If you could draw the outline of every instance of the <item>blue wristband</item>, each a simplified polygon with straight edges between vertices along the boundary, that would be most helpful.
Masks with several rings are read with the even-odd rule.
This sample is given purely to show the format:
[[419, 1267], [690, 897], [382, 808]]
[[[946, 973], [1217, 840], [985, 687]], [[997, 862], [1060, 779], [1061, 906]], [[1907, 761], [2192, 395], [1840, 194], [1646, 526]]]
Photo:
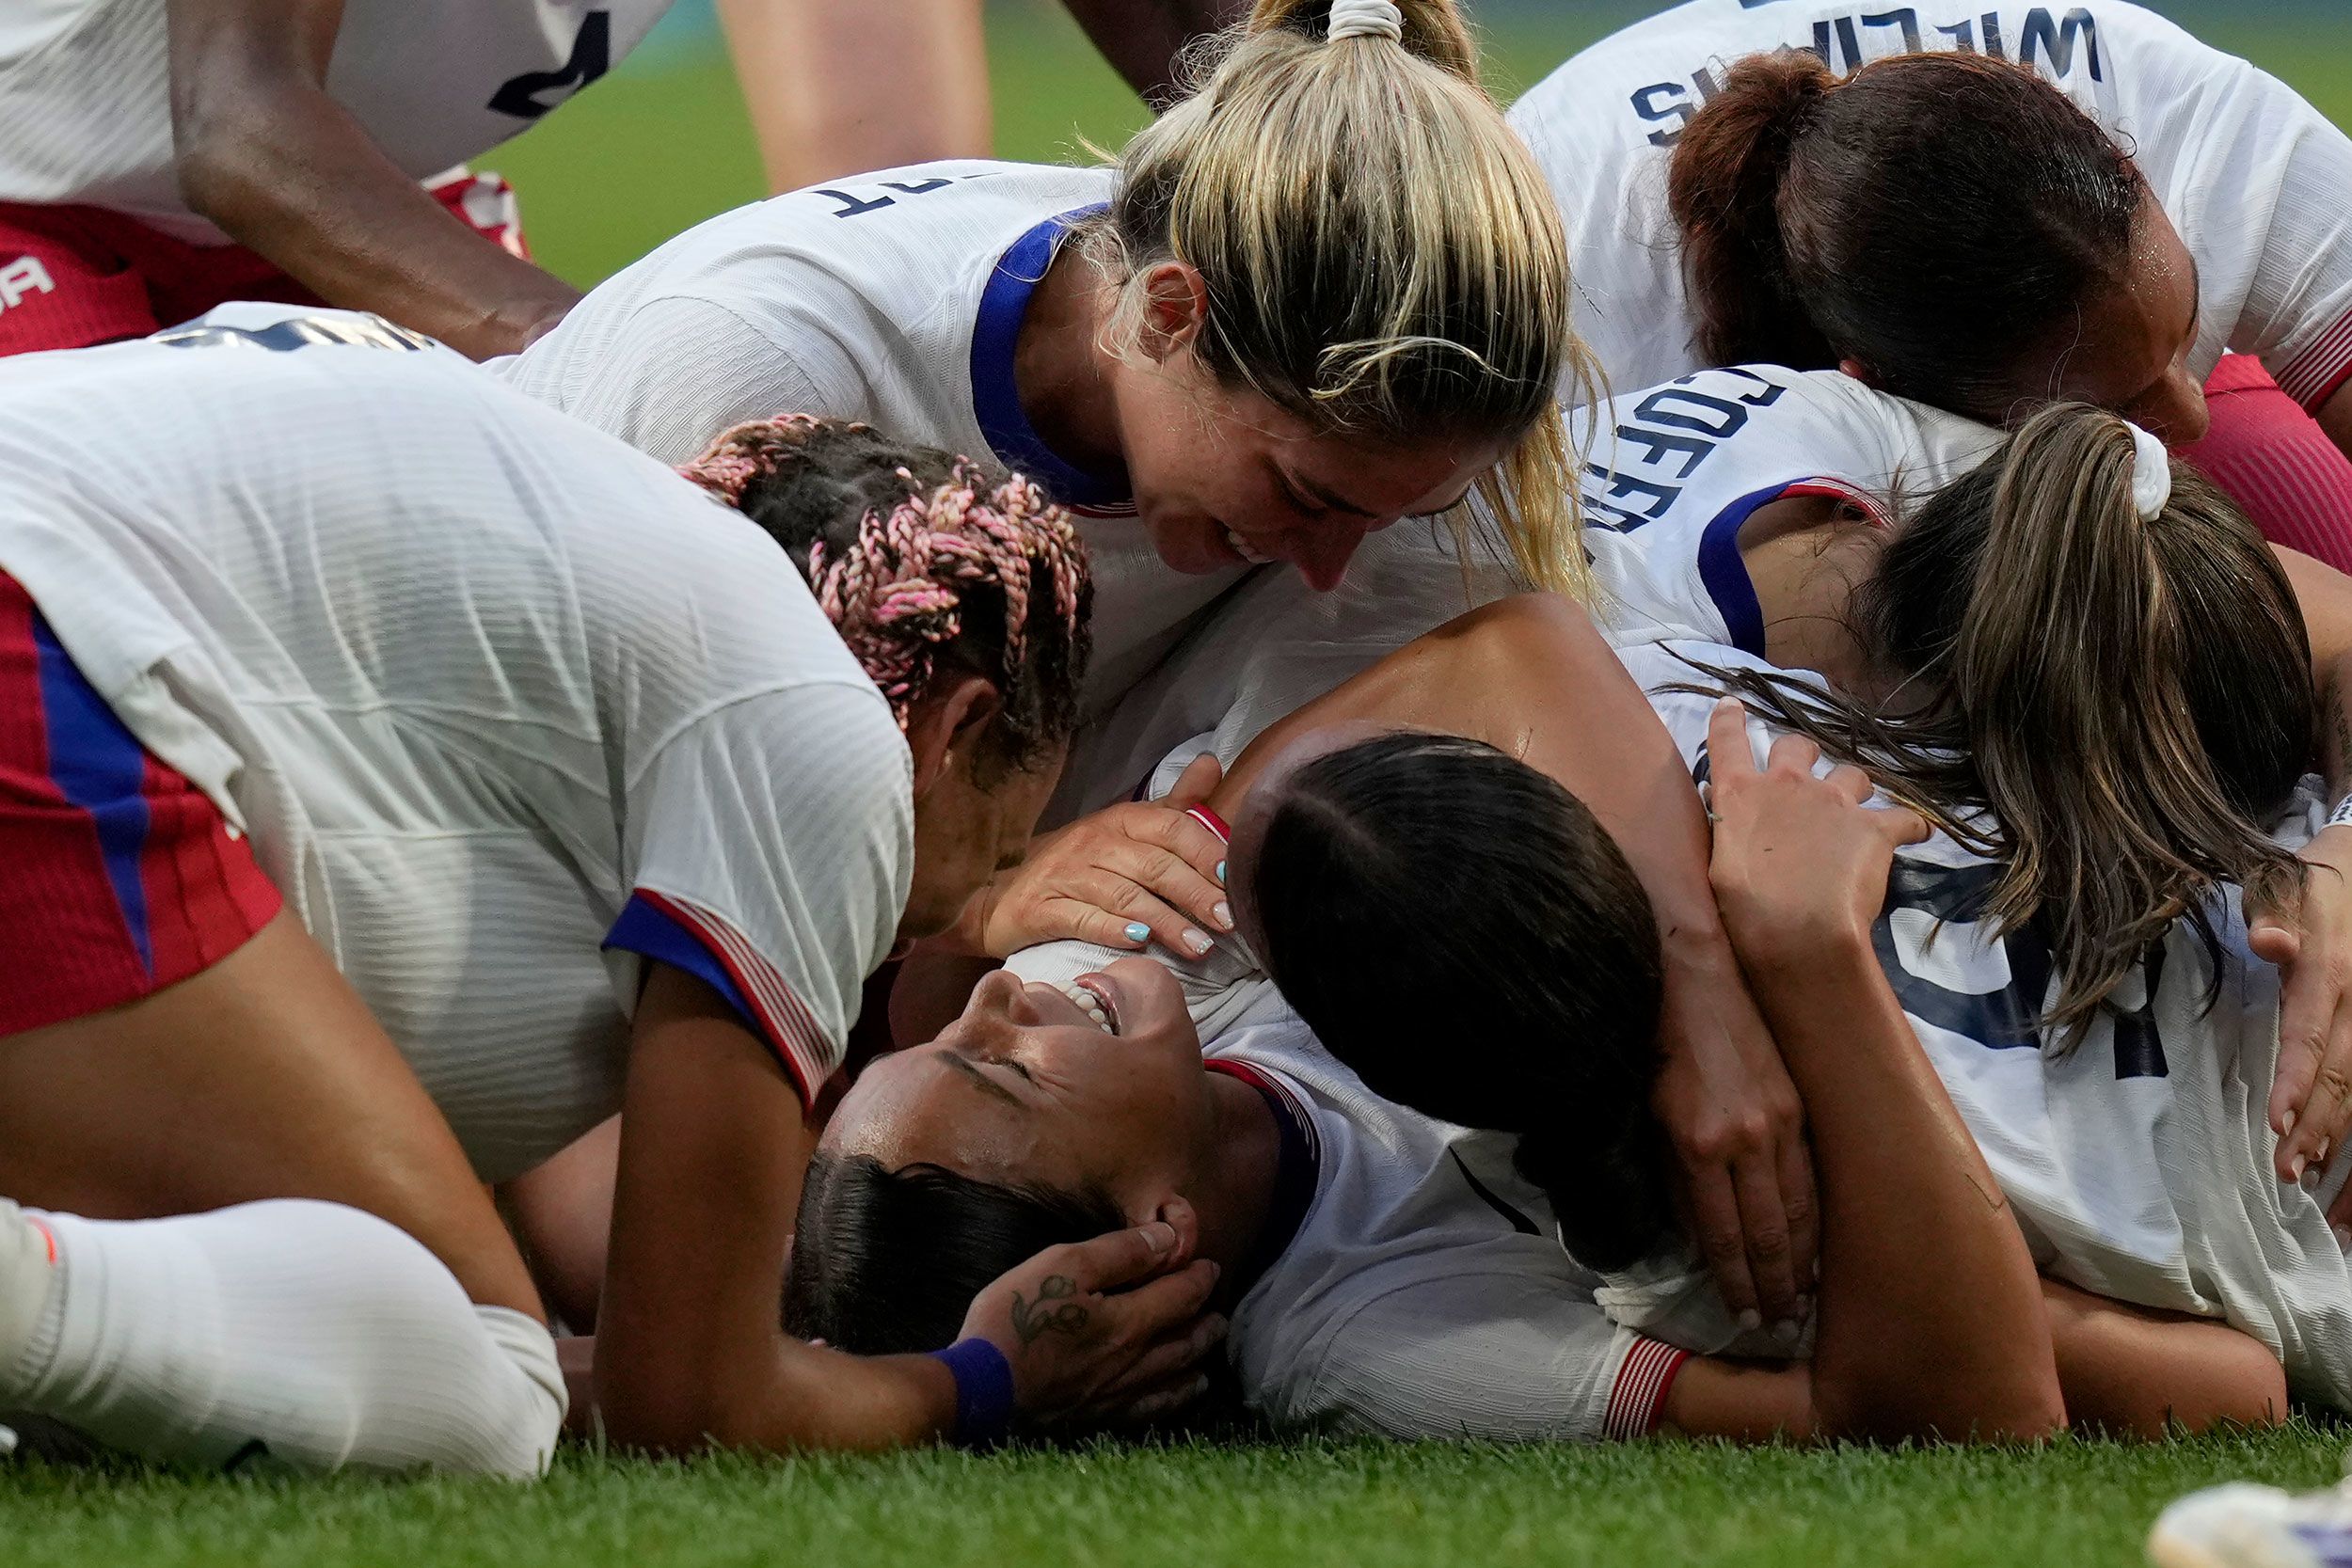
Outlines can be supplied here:
[[957, 1407], [953, 1438], [960, 1444], [977, 1447], [1001, 1441], [1010, 1431], [1015, 1403], [1012, 1370], [1004, 1354], [993, 1342], [977, 1338], [962, 1339], [950, 1348], [930, 1354], [951, 1370], [956, 1383]]

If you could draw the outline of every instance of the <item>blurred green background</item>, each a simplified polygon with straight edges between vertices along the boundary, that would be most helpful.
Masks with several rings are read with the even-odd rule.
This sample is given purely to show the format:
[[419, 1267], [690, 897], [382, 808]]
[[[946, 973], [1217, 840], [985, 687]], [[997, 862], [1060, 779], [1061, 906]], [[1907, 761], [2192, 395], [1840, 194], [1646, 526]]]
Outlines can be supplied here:
[[[512, 178], [519, 192], [531, 242], [543, 263], [580, 285], [591, 284], [701, 218], [767, 194], [737, 84], [705, 0], [682, 0], [676, 11], [621, 70], [483, 162]], [[1142, 106], [1094, 52], [1055, 0], [990, 0], [988, 28], [998, 154], [1019, 160], [1084, 161], [1082, 137], [1115, 150], [1146, 117]], [[2352, 124], [2352, 4], [2340, 0], [2156, 0], [2155, 6], [2218, 45], [2246, 55], [2294, 85], [2340, 124]], [[1489, 79], [1506, 102], [1582, 46], [1661, 5], [1633, 0], [1468, 0], [1487, 45]]]

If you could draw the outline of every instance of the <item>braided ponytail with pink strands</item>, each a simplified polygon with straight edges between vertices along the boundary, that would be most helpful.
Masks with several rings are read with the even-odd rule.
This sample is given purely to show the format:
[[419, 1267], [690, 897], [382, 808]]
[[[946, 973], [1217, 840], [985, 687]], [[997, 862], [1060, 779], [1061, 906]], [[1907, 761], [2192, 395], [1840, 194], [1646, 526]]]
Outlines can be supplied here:
[[1084, 546], [1068, 514], [1024, 477], [932, 449], [889, 442], [862, 425], [794, 414], [731, 429], [680, 472], [764, 528], [793, 558], [829, 619], [889, 703], [902, 728], [942, 668], [978, 673], [993, 683], [1003, 704], [995, 736], [1002, 761], [1015, 767], [1032, 767], [1057, 749], [1074, 727], [1078, 689], [1089, 650], [1090, 579]]

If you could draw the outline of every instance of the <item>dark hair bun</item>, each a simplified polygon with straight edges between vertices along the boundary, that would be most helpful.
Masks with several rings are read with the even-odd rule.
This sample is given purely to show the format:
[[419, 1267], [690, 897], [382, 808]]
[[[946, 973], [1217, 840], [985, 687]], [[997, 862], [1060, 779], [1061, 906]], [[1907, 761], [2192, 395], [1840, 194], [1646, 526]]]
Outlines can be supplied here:
[[[1573, 1250], [1591, 1266], [1619, 1266], [1650, 1250], [1664, 1229], [1665, 1172], [1650, 1104], [1662, 986], [1659, 941], [1647, 898], [1617, 847], [1587, 809], [1554, 781], [1492, 748], [1455, 736], [1401, 734], [1358, 744], [1309, 761], [1287, 779], [1240, 894], [1253, 916], [1270, 975], [1321, 1041], [1380, 1095], [1450, 1122], [1520, 1135], [1519, 1170], [1546, 1190]], [[1364, 955], [1380, 955], [1378, 984], [1364, 983]]]

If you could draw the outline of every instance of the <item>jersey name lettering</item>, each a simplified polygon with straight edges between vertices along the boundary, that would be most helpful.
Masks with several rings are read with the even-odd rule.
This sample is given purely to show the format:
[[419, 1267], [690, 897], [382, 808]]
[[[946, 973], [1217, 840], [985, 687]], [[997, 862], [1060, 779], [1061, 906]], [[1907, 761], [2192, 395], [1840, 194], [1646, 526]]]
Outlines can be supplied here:
[[[1841, 75], [1889, 54], [1931, 51], [1982, 53], [2000, 59], [2011, 58], [2000, 14], [1993, 9], [1951, 24], [1923, 24], [1915, 6], [1856, 10], [1812, 24], [1810, 40], [1785, 46], [1809, 51]], [[2058, 13], [2055, 8], [2037, 7], [2028, 12], [2013, 57], [2022, 64], [2040, 67], [2052, 80], [2063, 82], [2075, 69], [2078, 47], [2091, 82], [2106, 81], [2094, 16], [2080, 7]], [[1689, 119], [1722, 89], [1722, 60], [1697, 69], [1688, 81], [1645, 85], [1630, 95], [1630, 105], [1640, 120], [1659, 128], [1648, 131], [1647, 140], [1660, 148], [1674, 146]], [[1743, 8], [1756, 9], [1784, 0], [1742, 0]]]
[[1689, 374], [1648, 394], [1635, 406], [1631, 420], [1615, 427], [1611, 467], [1587, 462], [1582, 499], [1589, 524], [1627, 533], [1663, 516], [1692, 474], [1727, 440], [1745, 426], [1755, 409], [1771, 407], [1788, 388], [1746, 369], [1731, 369]]
[[[863, 196], [841, 188], [821, 187], [811, 190], [808, 194], [823, 197], [841, 204], [833, 215], [838, 218], [855, 217], [897, 205], [897, 198], [889, 195]], [[956, 179], [947, 177], [932, 177], [916, 182], [883, 181], [869, 188], [896, 192], [908, 197], [924, 195], [955, 184]], [[966, 179], [986, 178], [985, 174], [960, 177]]]

